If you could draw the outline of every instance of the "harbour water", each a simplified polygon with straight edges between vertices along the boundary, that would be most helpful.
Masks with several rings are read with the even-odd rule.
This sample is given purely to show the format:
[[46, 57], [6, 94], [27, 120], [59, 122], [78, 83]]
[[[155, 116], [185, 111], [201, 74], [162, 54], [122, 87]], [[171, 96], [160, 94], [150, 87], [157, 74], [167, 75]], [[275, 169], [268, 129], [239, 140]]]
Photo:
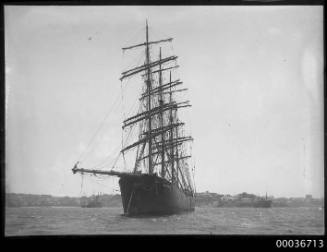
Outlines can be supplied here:
[[5, 208], [5, 236], [12, 236], [41, 235], [74, 235], [133, 234], [208, 234], [221, 235], [225, 234], [268, 235], [293, 235], [304, 234], [319, 235], [324, 234], [324, 209], [319, 207], [275, 208], [229, 208], [197, 207], [194, 212], [180, 214], [176, 215], [159, 217], [133, 218], [122, 216], [122, 208], [118, 207], [102, 208], [58, 207], [22, 207], [18, 208]]

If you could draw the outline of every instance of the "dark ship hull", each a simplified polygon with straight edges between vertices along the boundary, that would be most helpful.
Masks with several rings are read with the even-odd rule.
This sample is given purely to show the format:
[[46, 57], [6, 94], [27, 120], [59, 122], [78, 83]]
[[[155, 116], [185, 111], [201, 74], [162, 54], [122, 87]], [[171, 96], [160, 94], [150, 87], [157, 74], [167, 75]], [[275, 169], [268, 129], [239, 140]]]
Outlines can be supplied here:
[[124, 212], [124, 215], [129, 216], [163, 215], [173, 214], [188, 211], [194, 211], [195, 203], [194, 195], [190, 191], [185, 191], [165, 179], [162, 178], [155, 175], [143, 174], [126, 176], [122, 176], [119, 181]]

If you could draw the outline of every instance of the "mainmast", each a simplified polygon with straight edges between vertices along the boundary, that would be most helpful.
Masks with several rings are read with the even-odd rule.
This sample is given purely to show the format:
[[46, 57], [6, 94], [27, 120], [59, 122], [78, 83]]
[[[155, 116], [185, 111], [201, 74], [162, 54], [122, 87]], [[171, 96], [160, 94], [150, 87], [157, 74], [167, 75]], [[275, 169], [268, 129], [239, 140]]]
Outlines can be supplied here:
[[147, 75], [146, 82], [148, 94], [147, 108], [148, 112], [148, 151], [149, 159], [148, 157], [149, 174], [153, 174], [152, 157], [152, 139], [151, 132], [152, 128], [151, 121], [151, 91], [152, 87], [151, 82], [151, 73], [150, 62], [149, 43], [148, 26], [147, 19], [146, 22], [146, 57]]

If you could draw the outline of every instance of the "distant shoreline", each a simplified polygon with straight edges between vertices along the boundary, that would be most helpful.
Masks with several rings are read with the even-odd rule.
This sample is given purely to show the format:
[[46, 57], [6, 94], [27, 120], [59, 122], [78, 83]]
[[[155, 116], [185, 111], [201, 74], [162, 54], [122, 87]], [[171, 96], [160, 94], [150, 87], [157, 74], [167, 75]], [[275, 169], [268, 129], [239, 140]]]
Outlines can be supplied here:
[[[5, 206], [8, 207], [81, 207], [81, 202], [91, 200], [94, 196], [71, 197], [65, 196], [38, 195], [34, 194], [10, 193], [5, 194]], [[310, 194], [305, 197], [290, 198], [280, 197], [281, 198], [268, 197], [268, 199], [272, 201], [272, 207], [324, 207], [324, 198], [319, 199], [313, 198]], [[232, 196], [206, 192], [196, 194], [196, 206], [200, 207], [203, 206], [210, 206], [217, 207], [221, 201], [235, 200], [242, 195], [246, 195], [246, 197], [259, 198], [264, 198], [253, 194], [242, 193], [242, 194]], [[120, 194], [105, 194], [98, 196], [104, 208], [105, 207], [122, 207], [121, 198]]]

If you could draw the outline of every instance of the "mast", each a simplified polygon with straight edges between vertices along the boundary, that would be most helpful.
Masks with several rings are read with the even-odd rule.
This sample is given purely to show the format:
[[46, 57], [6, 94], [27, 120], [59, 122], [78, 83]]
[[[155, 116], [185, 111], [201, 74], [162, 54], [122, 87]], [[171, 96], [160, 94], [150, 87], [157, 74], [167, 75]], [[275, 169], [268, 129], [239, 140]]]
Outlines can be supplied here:
[[[172, 144], [173, 142], [173, 130], [171, 127], [170, 134], [170, 142], [171, 146], [170, 151], [171, 169], [171, 178], [173, 184], [175, 182], [175, 178], [174, 161], [174, 145]], [[169, 122], [171, 126], [173, 124], [173, 120], [172, 109], [170, 109]], [[171, 87], [170, 85], [169, 96], [169, 103], [172, 103], [172, 92]], [[169, 82], [171, 83], [172, 82], [171, 77], [171, 70], [170, 73], [170, 78]]]
[[[162, 71], [161, 64], [159, 64], [159, 90], [160, 98], [159, 96], [160, 114], [160, 127], [162, 128], [164, 127], [163, 114], [162, 105], [163, 107], [163, 103], [162, 84]], [[165, 137], [165, 133], [166, 132], [162, 131], [161, 138], [163, 145], [162, 143], [161, 158], [161, 177], [165, 177]], [[159, 60], [160, 62], [162, 58], [161, 51], [161, 46], [160, 49], [159, 56]]]
[[149, 174], [153, 174], [152, 159], [152, 140], [151, 131], [152, 127], [151, 122], [151, 112], [150, 114], [151, 108], [151, 75], [150, 62], [149, 43], [148, 27], [148, 23], [146, 19], [146, 55], [147, 75], [146, 82], [148, 94], [147, 108], [148, 114], [148, 151], [149, 159], [148, 157]]
[[[176, 158], [176, 167], [177, 165], [176, 170], [176, 179], [177, 183], [179, 181], [178, 172], [180, 170], [179, 159], [179, 152], [178, 154], [179, 149], [177, 145], [176, 147], [176, 157], [174, 155], [174, 159]], [[176, 132], [176, 138], [178, 139], [179, 136], [178, 131], [178, 127], [175, 128]]]

